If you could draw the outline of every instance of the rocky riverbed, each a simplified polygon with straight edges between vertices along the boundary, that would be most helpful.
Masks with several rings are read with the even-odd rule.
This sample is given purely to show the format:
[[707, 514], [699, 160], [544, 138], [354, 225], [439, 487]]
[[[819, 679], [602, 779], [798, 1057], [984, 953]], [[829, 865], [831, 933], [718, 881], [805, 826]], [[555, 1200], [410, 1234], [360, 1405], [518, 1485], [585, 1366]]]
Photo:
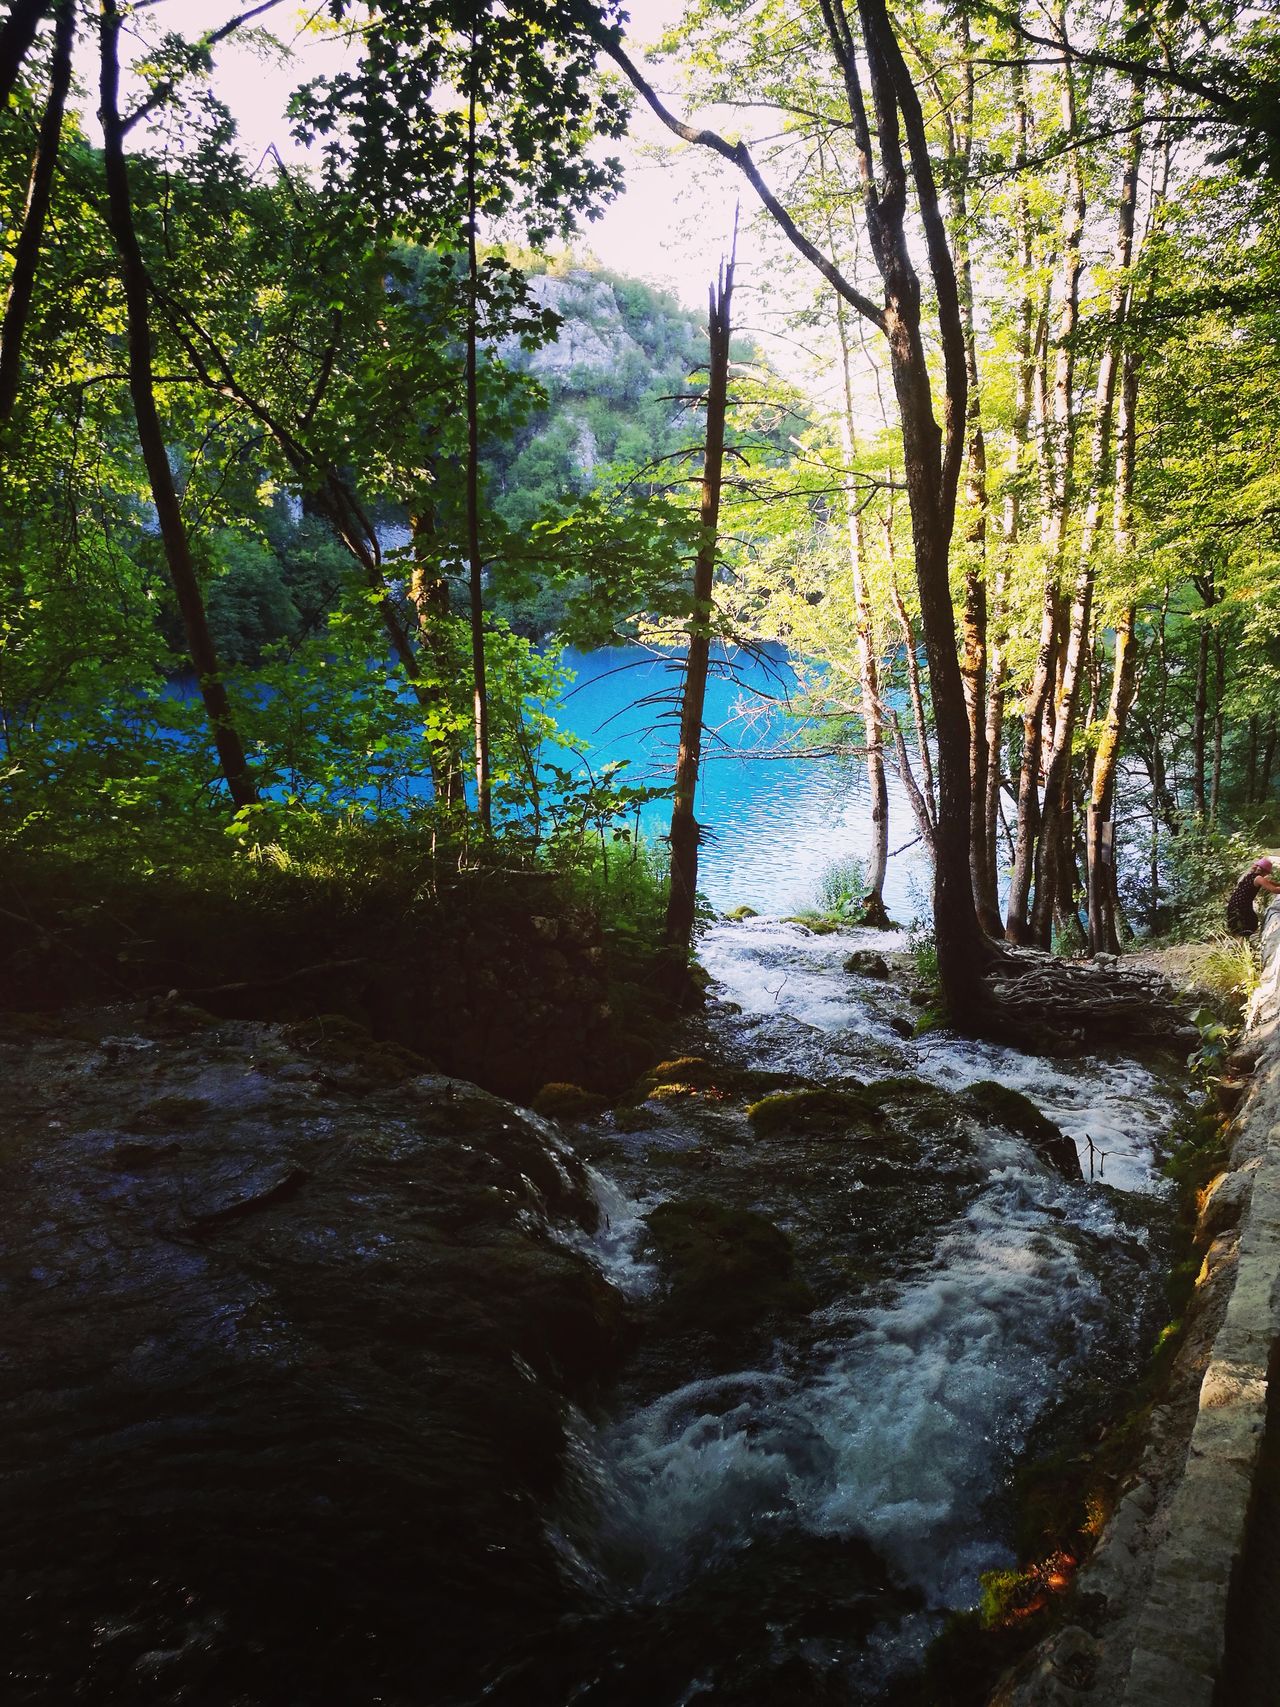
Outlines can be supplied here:
[[339, 1019], [276, 1026], [220, 1019], [174, 1001], [3, 1023], [0, 1161], [8, 1349], [0, 1384], [10, 1470], [3, 1541], [9, 1699], [219, 1706], [629, 1704], [906, 1701], [927, 1643], [978, 1595], [980, 1574], [1016, 1562], [1018, 1466], [1093, 1427], [1140, 1362], [1159, 1313], [1169, 1211], [1152, 1169], [1178, 1096], [1155, 1068], [1121, 1060], [1054, 1064], [937, 1036], [915, 1038], [908, 960], [876, 939], [813, 937], [800, 927], [757, 921], [714, 931], [703, 952], [719, 990], [673, 1054], [611, 1111], [562, 1091], [558, 1126], [453, 1079]]

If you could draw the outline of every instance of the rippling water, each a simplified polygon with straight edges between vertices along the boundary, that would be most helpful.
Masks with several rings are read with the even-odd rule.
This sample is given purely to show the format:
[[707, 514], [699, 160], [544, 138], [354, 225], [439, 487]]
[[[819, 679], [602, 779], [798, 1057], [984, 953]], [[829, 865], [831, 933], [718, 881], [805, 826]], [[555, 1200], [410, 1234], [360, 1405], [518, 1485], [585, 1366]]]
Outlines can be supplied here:
[[[796, 756], [804, 742], [822, 738], [820, 729], [787, 713], [786, 698], [795, 689], [795, 675], [782, 650], [770, 648], [760, 655], [717, 653], [707, 693], [705, 746], [697, 814], [706, 838], [700, 857], [700, 886], [717, 910], [748, 904], [759, 911], [784, 915], [813, 902], [824, 870], [836, 860], [866, 857], [870, 837], [869, 804], [863, 762], [832, 757]], [[675, 700], [682, 683], [681, 661], [629, 647], [563, 655], [577, 679], [563, 706], [560, 720], [581, 738], [592, 765], [622, 758], [628, 761], [627, 781], [665, 785], [671, 782], [677, 733]], [[905, 922], [928, 913], [930, 881], [927, 861], [917, 845], [891, 860], [885, 894], [891, 915]], [[904, 794], [890, 774], [890, 848], [913, 841], [916, 831]], [[664, 834], [670, 818], [669, 802], [649, 807], [642, 822], [650, 835]]]

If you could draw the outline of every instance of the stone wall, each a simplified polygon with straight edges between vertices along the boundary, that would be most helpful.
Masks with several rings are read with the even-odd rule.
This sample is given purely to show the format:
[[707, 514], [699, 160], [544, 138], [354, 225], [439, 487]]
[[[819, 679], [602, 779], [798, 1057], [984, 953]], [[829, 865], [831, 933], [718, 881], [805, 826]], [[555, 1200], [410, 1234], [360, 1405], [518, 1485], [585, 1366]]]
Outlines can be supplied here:
[[1229, 1591], [1245, 1544], [1253, 1479], [1266, 1422], [1268, 1361], [1280, 1330], [1280, 902], [1266, 913], [1262, 937], [1264, 976], [1250, 1008], [1240, 1055], [1253, 1074], [1234, 1123], [1230, 1165], [1205, 1191], [1197, 1227], [1197, 1246], [1204, 1254], [1185, 1336], [1166, 1395], [1152, 1413], [1146, 1451], [1091, 1559], [1077, 1580], [1073, 1622], [1061, 1628], [995, 1692], [991, 1707], [1211, 1707], [1223, 1667]]

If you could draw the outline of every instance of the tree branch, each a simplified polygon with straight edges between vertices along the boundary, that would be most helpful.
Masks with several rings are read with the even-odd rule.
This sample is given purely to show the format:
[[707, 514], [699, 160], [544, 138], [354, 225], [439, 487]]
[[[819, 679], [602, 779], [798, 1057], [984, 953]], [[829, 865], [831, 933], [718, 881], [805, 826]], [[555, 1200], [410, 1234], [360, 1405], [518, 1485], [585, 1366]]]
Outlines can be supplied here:
[[827, 280], [836, 291], [879, 330], [886, 330], [883, 311], [847, 280], [842, 273], [800, 230], [788, 212], [764, 181], [746, 145], [742, 142], [732, 143], [713, 130], [689, 125], [670, 112], [651, 85], [619, 44], [601, 33], [596, 38], [600, 46], [615, 62], [665, 126], [684, 141], [711, 149], [743, 173], [768, 211], [791, 243]]

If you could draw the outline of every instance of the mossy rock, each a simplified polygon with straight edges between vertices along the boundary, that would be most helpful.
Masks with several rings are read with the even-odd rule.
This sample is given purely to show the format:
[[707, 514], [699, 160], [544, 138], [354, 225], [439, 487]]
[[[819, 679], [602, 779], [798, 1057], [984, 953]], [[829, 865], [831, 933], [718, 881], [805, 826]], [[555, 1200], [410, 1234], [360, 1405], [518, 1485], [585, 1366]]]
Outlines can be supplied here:
[[718, 1100], [746, 1097], [795, 1086], [798, 1082], [796, 1075], [764, 1069], [745, 1068], [717, 1062], [701, 1056], [686, 1056], [658, 1063], [643, 1076], [634, 1090], [637, 1101], [674, 1101], [696, 1096], [706, 1096]]
[[847, 956], [843, 963], [843, 969], [847, 972], [881, 980], [889, 979], [890, 975], [890, 967], [883, 955], [870, 950], [858, 950]]
[[573, 1083], [552, 1081], [542, 1086], [530, 1103], [534, 1112], [547, 1118], [570, 1120], [590, 1120], [602, 1113], [607, 1105], [606, 1099], [599, 1094], [587, 1091]]
[[326, 1014], [283, 1027], [281, 1035], [288, 1044], [300, 1053], [316, 1057], [327, 1066], [352, 1070], [354, 1081], [349, 1088], [401, 1083], [431, 1071], [430, 1063], [400, 1043], [376, 1040], [364, 1026], [346, 1016]]
[[798, 925], [815, 935], [822, 936], [836, 934], [846, 928], [842, 923], [820, 915], [793, 915], [785, 918], [783, 922]]
[[998, 1125], [1022, 1138], [1047, 1162], [1067, 1179], [1080, 1180], [1083, 1176], [1075, 1144], [1022, 1093], [993, 1081], [978, 1081], [965, 1092], [963, 1100], [984, 1123]]
[[861, 1087], [819, 1088], [779, 1090], [750, 1105], [747, 1110], [747, 1118], [757, 1136], [823, 1133], [835, 1133], [850, 1127], [878, 1124], [882, 1118], [880, 1108]]
[[944, 1095], [936, 1086], [911, 1075], [892, 1075], [867, 1084], [862, 1089], [862, 1095], [878, 1108], [890, 1103], [910, 1103], [931, 1101]]
[[797, 1275], [791, 1240], [767, 1218], [754, 1211], [728, 1207], [712, 1199], [698, 1198], [661, 1204], [646, 1217], [650, 1241], [667, 1286], [666, 1310], [669, 1318], [681, 1327], [709, 1330], [748, 1326], [770, 1315], [809, 1313], [815, 1302], [808, 1285]]
[[723, 915], [726, 920], [737, 922], [750, 918], [759, 917], [757, 910], [747, 905], [741, 905], [728, 911]]
[[662, 1125], [662, 1120], [657, 1112], [642, 1105], [627, 1104], [614, 1109], [614, 1124], [620, 1133], [632, 1133], [652, 1130]]

